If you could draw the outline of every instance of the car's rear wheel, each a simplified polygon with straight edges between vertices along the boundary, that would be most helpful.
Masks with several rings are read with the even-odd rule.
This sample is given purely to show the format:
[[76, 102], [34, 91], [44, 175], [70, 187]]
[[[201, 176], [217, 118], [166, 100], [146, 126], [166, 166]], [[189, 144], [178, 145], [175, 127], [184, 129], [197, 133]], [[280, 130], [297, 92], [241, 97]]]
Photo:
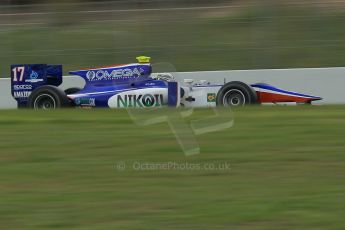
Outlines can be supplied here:
[[54, 86], [43, 86], [34, 90], [31, 94], [28, 100], [28, 108], [39, 109], [47, 110], [54, 109], [68, 107], [71, 105], [67, 96], [63, 91], [58, 88]]
[[233, 82], [226, 83], [219, 91], [217, 95], [216, 102], [217, 106], [241, 106], [251, 104], [255, 104], [258, 102], [257, 95], [254, 89], [250, 86], [242, 82], [237, 81], [233, 81]]

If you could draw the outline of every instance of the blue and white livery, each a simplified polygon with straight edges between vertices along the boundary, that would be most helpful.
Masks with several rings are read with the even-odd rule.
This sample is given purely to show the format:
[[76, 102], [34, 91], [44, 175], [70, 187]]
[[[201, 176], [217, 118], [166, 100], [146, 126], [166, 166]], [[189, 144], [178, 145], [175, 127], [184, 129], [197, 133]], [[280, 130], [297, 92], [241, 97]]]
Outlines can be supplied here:
[[174, 107], [184, 106], [189, 107], [239, 106], [248, 104], [292, 102], [309, 104], [313, 101], [322, 99], [320, 97], [283, 90], [267, 84], [255, 84], [249, 85], [239, 81], [234, 81], [219, 85], [204, 81], [194, 84], [192, 79], [184, 79], [185, 86], [181, 86], [170, 73], [153, 75], [149, 57], [142, 56], [137, 58], [137, 63], [72, 71], [69, 73], [83, 78], [85, 82], [84, 88], [71, 88], [64, 91], [58, 88], [62, 82], [62, 65], [31, 64], [11, 65], [11, 74], [12, 96], [18, 101], [18, 107], [25, 107], [37, 109], [51, 109], [67, 107], [89, 107], [112, 108], [145, 108], [169, 106]]

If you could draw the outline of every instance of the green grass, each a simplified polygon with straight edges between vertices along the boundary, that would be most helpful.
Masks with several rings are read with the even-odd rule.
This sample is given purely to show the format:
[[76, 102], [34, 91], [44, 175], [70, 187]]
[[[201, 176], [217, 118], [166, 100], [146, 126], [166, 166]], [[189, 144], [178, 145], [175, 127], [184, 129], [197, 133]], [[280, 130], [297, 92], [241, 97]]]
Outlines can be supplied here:
[[[166, 123], [147, 126], [136, 126], [124, 110], [74, 110], [42, 112], [38, 111], [0, 111], [0, 229], [182, 229], [344, 229], [345, 204], [345, 165], [344, 120], [345, 106], [309, 106], [290, 107], [258, 107], [238, 109], [233, 112], [235, 124], [229, 129], [197, 136], [202, 154], [185, 157]], [[219, 163], [231, 163], [231, 170], [222, 171], [212, 170], [135, 170], [131, 167], [134, 162]], [[211, 110], [197, 110], [189, 120], [206, 117], [211, 114]], [[126, 162], [126, 169], [122, 171], [115, 168], [121, 162]]]

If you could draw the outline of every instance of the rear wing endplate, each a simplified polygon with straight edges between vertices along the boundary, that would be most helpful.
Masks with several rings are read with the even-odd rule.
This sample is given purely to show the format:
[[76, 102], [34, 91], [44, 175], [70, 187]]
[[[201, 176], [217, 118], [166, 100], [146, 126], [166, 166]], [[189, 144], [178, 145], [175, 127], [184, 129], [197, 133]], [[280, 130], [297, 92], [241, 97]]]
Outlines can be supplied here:
[[33, 90], [41, 86], [46, 85], [50, 85], [59, 86], [62, 82], [62, 65], [33, 64], [16, 64], [11, 66], [11, 93], [13, 97], [17, 102], [19, 107], [25, 107], [27, 103], [29, 97]]

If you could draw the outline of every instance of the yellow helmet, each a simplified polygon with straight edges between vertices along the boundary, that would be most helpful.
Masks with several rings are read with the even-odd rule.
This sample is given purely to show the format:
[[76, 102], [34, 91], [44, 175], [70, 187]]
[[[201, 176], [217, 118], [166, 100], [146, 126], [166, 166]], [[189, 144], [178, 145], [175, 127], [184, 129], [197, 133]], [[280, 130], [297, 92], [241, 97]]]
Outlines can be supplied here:
[[137, 61], [140, 63], [150, 63], [151, 57], [143, 56], [138, 56], [140, 57], [136, 57]]

